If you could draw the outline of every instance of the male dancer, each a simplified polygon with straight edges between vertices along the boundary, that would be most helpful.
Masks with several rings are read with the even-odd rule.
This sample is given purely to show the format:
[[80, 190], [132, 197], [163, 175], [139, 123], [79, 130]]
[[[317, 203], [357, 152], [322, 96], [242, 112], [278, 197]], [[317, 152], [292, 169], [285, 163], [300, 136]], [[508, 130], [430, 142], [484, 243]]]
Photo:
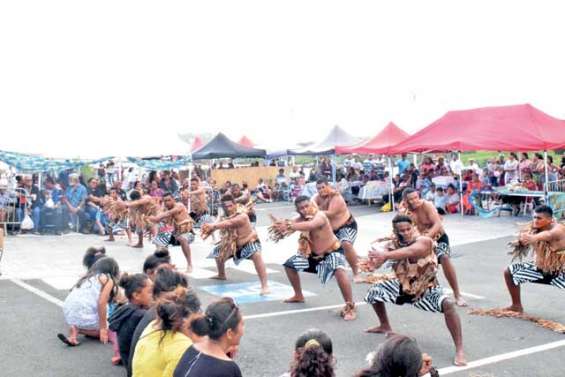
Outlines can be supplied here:
[[209, 257], [215, 258], [218, 271], [218, 275], [213, 279], [226, 280], [225, 265], [226, 260], [233, 257], [234, 262], [237, 266], [243, 259], [249, 259], [253, 261], [256, 270], [261, 284], [261, 295], [266, 295], [270, 293], [268, 286], [266, 269], [261, 254], [262, 246], [257, 234], [252, 225], [246, 212], [238, 212], [236, 204], [232, 196], [228, 194], [221, 198], [223, 208], [226, 218], [213, 223], [207, 223], [202, 225], [202, 232], [204, 239], [216, 230], [221, 230], [221, 240], [219, 244], [215, 246]]
[[200, 180], [197, 176], [191, 177], [189, 194], [190, 200], [190, 216], [198, 227], [205, 223], [210, 222], [211, 220], [207, 213], [208, 213], [208, 208], [207, 201], [206, 192], [203, 186], [201, 185]]
[[339, 240], [344, 251], [346, 259], [352, 270], [354, 282], [360, 282], [361, 280], [358, 270], [357, 254], [353, 246], [357, 236], [357, 224], [349, 210], [341, 194], [334, 190], [328, 183], [327, 178], [323, 177], [316, 182], [318, 194], [314, 195], [313, 200], [316, 204], [325, 214], [329, 220], [335, 235]]
[[252, 199], [251, 195], [247, 189], [242, 190], [241, 186], [235, 182], [230, 189], [231, 194], [237, 204], [241, 205], [245, 207], [248, 215], [252, 224], [255, 225], [257, 221], [256, 213], [255, 213]]
[[449, 284], [453, 291], [456, 305], [461, 306], [467, 306], [467, 304], [461, 295], [454, 266], [451, 262], [449, 255], [450, 251], [449, 239], [443, 227], [442, 220], [433, 204], [420, 198], [418, 192], [412, 188], [406, 188], [403, 192], [403, 206], [399, 210], [399, 214], [404, 214], [409, 216], [417, 228], [421, 235], [429, 237], [436, 241], [435, 253], [443, 269], [444, 274]]
[[[193, 268], [192, 265], [190, 243], [194, 242], [194, 234], [192, 228], [192, 221], [185, 206], [181, 203], [177, 203], [170, 192], [166, 192], [163, 197], [164, 206], [166, 210], [156, 215], [148, 217], [148, 220], [154, 223], [160, 224], [159, 232], [153, 241], [156, 246], [162, 248], [167, 248], [169, 244], [174, 244], [174, 240], [180, 245], [187, 262], [186, 272], [191, 273]], [[168, 226], [166, 226], [172, 224], [173, 230], [171, 233]]]
[[334, 233], [329, 219], [324, 212], [319, 210], [307, 196], [300, 196], [295, 199], [295, 206], [299, 216], [292, 220], [277, 220], [273, 225], [280, 234], [288, 234], [293, 231], [308, 232], [308, 250], [302, 250], [284, 263], [285, 271], [294, 291], [294, 296], [284, 301], [288, 303], [300, 303], [304, 302], [300, 279], [298, 272], [302, 271], [310, 273], [317, 273], [322, 283], [327, 283], [334, 275], [345, 302], [345, 306], [341, 313], [343, 319], [347, 321], [356, 319], [355, 306], [352, 295], [352, 289], [345, 270], [344, 248]]
[[149, 228], [153, 237], [156, 233], [156, 227], [152, 225], [148, 221], [148, 217], [156, 215], [158, 212], [160, 207], [158, 203], [158, 199], [145, 194], [142, 195], [139, 191], [135, 190], [131, 192], [130, 197], [131, 201], [126, 203], [126, 205], [130, 211], [130, 224], [134, 226], [135, 231], [138, 235], [138, 243], [131, 247], [138, 248], [143, 248], [143, 238], [145, 230]]
[[369, 252], [369, 264], [376, 270], [388, 260], [393, 261], [393, 267], [396, 278], [374, 284], [369, 290], [364, 300], [372, 305], [380, 321], [380, 326], [366, 330], [370, 333], [383, 333], [388, 335], [392, 333], [385, 306], [385, 302], [401, 305], [409, 303], [420, 309], [431, 312], [443, 312], [446, 324], [455, 344], [456, 351], [454, 364], [459, 366], [466, 365], [462, 341], [462, 335], [460, 319], [453, 304], [443, 292], [437, 281], [437, 258], [434, 252], [434, 241], [426, 236], [418, 236], [411, 218], [404, 215], [398, 215], [392, 220], [394, 235], [394, 239], [385, 246], [384, 250], [373, 250]]
[[521, 313], [523, 312], [520, 293], [520, 285], [528, 282], [551, 285], [558, 288], [565, 289], [565, 226], [555, 222], [552, 209], [547, 206], [543, 205], [535, 208], [530, 232], [522, 232], [518, 241], [522, 246], [532, 246], [536, 259], [532, 262], [522, 262], [511, 264], [504, 272], [505, 281], [512, 300], [511, 306], [505, 309]]

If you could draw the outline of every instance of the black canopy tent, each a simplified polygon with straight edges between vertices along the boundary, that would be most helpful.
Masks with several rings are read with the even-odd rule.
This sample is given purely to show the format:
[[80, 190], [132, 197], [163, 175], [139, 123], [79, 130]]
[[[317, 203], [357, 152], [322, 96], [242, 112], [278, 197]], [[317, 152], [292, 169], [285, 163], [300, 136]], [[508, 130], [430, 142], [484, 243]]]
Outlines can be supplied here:
[[237, 143], [232, 141], [222, 133], [219, 133], [205, 145], [192, 154], [192, 160], [203, 160], [221, 158], [264, 158], [266, 155], [266, 151], [262, 149], [252, 148], [245, 147]]

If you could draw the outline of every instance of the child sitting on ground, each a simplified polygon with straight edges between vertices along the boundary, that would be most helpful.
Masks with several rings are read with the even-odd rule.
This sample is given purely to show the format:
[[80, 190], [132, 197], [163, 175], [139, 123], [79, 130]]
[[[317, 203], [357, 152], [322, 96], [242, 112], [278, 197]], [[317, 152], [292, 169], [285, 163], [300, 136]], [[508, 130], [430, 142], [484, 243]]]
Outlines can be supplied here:
[[153, 282], [147, 275], [140, 273], [132, 275], [123, 274], [119, 282], [119, 286], [123, 288], [129, 303], [116, 309], [109, 319], [110, 330], [116, 333], [118, 341], [121, 360], [125, 362], [129, 361], [131, 340], [136, 327], [153, 301]]
[[106, 256], [106, 251], [104, 247], [94, 247], [92, 246], [87, 249], [82, 261], [84, 267], [88, 270], [89, 270], [96, 261]]
[[120, 358], [115, 335], [108, 331], [107, 316], [108, 304], [113, 300], [117, 293], [117, 286], [116, 281], [119, 275], [119, 266], [113, 258], [105, 257], [95, 262], [89, 270], [87, 274], [82, 277], [72, 289], [63, 304], [63, 311], [66, 323], [70, 326], [68, 337], [61, 333], [57, 334], [58, 338], [68, 346], [76, 346], [80, 344], [77, 339], [79, 334], [99, 339], [104, 345], [110, 340], [114, 346], [114, 353], [113, 362], [119, 362]]

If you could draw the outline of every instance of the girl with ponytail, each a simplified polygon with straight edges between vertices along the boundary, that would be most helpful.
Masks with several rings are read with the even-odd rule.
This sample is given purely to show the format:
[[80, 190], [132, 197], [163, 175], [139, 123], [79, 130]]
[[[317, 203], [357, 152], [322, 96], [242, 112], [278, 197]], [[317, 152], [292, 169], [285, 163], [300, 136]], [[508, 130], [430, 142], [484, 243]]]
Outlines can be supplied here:
[[192, 290], [179, 286], [173, 291], [162, 295], [156, 306], [157, 319], [151, 322], [144, 330], [136, 346], [132, 362], [132, 376], [137, 377], [172, 377], [179, 360], [183, 354], [192, 344], [190, 329], [191, 323], [196, 316], [200, 316], [200, 301]]
[[333, 356], [333, 346], [330, 337], [323, 331], [316, 329], [310, 329], [302, 334], [297, 340], [295, 344], [294, 360], [292, 362], [290, 372], [284, 375], [286, 377], [335, 377], [334, 369], [335, 363]]
[[238, 366], [232, 359], [243, 335], [244, 331], [243, 317], [238, 307], [231, 298], [224, 298], [209, 305], [204, 316], [199, 317], [193, 321], [191, 327], [193, 332], [200, 336], [208, 336], [200, 342], [189, 347], [182, 357], [174, 373], [174, 377], [242, 377], [241, 371]]

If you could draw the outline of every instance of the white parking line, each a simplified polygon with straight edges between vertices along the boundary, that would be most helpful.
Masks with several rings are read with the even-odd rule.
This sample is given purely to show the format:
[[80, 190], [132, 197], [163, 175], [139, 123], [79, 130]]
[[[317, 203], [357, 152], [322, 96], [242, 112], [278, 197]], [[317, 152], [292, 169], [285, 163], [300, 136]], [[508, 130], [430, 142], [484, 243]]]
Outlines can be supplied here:
[[[485, 297], [469, 293], [465, 292], [461, 292], [461, 294], [462, 296], [480, 300], [482, 300], [486, 299]], [[446, 293], [453, 294], [453, 291], [449, 288], [443, 288]]]
[[[252, 315], [242, 317], [247, 320], [274, 317], [286, 315], [299, 314], [303, 313], [319, 311], [339, 308], [344, 306], [344, 304], [339, 304], [337, 305], [333, 305], [302, 309], [282, 311]], [[367, 304], [364, 302], [359, 302], [354, 304], [357, 306], [362, 306]]]
[[26, 283], [20, 280], [16, 279], [10, 279], [13, 283], [23, 288], [52, 303], [61, 307], [63, 306], [63, 301], [62, 301], [51, 295]]
[[469, 362], [467, 366], [461, 367], [452, 366], [440, 369], [438, 371], [441, 376], [448, 374], [459, 372], [483, 366], [500, 362], [505, 360], [509, 360], [515, 358], [549, 350], [565, 346], [565, 340], [562, 340], [523, 349], [506, 353], [485, 358]]

